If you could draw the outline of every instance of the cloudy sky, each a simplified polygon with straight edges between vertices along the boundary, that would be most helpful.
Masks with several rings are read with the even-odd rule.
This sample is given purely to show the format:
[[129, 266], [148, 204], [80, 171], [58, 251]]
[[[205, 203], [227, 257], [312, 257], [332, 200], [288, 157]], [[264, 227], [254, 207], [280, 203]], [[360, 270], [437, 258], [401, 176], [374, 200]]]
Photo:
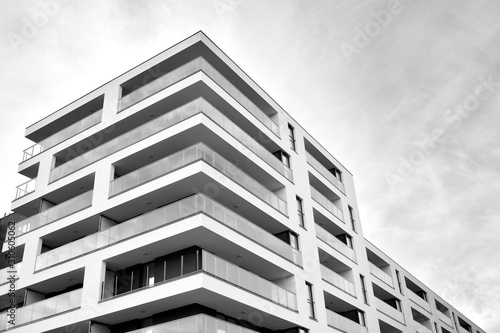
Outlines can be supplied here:
[[500, 222], [500, 125], [500, 5], [497, 1], [433, 0], [355, 1], [346, 0], [302, 1], [281, 0], [133, 1], [93, 1], [57, 0], [58, 5], [43, 6], [54, 0], [0, 0], [0, 131], [2, 158], [0, 164], [0, 213], [9, 212], [16, 186], [27, 180], [15, 173], [23, 151], [32, 144], [22, 136], [26, 127], [141, 62], [201, 29], [307, 130], [354, 174], [365, 236], [486, 331], [500, 333]]

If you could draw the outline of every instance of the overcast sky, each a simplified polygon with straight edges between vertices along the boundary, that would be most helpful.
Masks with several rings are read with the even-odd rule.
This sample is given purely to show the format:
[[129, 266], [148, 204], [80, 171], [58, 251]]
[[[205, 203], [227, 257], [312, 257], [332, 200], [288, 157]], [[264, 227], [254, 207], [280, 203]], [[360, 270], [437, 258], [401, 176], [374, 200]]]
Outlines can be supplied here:
[[49, 0], [0, 0], [0, 102], [1, 112], [0, 213], [9, 212], [16, 186], [28, 180], [16, 173], [24, 149], [33, 144], [23, 137], [26, 127], [136, 65], [201, 29], [276, 101], [354, 174], [358, 200], [365, 237], [371, 241], [433, 290], [488, 332], [500, 332], [500, 224], [498, 220], [500, 213], [500, 5], [499, 1], [433, 0], [367, 1], [214, 0], [200, 1], [92, 1], [58, 0], [58, 6], [43, 7]]

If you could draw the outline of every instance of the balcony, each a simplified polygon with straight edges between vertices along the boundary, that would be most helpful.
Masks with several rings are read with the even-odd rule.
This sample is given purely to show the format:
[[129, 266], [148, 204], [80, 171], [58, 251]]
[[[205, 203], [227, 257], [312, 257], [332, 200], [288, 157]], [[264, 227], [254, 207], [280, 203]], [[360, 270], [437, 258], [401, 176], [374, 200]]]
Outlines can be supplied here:
[[328, 326], [332, 327], [338, 330], [349, 333], [366, 333], [368, 332], [367, 328], [347, 318], [340, 315], [335, 312], [328, 309], [324, 309], [326, 310], [327, 322]]
[[258, 333], [258, 332], [232, 323], [203, 314], [196, 315], [176, 320], [157, 325], [131, 331], [125, 333], [158, 333], [162, 332], [175, 333], [192, 332], [215, 333], [229, 332], [240, 333]]
[[174, 276], [163, 281], [152, 283], [149, 281], [144, 285], [130, 291], [121, 293], [113, 296], [104, 297], [102, 301], [110, 300], [122, 296], [148, 289], [182, 277], [186, 277], [200, 272], [212, 276], [270, 301], [292, 311], [297, 312], [297, 302], [296, 295], [274, 283], [263, 278], [215, 255], [202, 249], [201, 254], [201, 268], [197, 260], [195, 269], [184, 274], [183, 269], [182, 261], [178, 261], [179, 267], [167, 269], [171, 272], [177, 272], [178, 276]]
[[116, 195], [157, 178], [192, 163], [200, 160], [210, 165], [223, 174], [286, 216], [288, 216], [287, 207], [287, 203], [236, 166], [225, 159], [203, 143], [198, 143], [181, 151], [129, 173], [112, 181], [110, 187], [110, 196]]
[[27, 160], [56, 145], [93, 126], [100, 122], [102, 117], [102, 109], [82, 119], [75, 123], [52, 135], [32, 146], [28, 148], [23, 151], [23, 155], [22, 162]]
[[279, 137], [279, 126], [266, 114], [232, 84], [205, 60], [201, 56], [162, 76], [121, 98], [119, 102], [118, 113], [129, 107], [180, 81], [185, 78], [199, 71], [203, 71], [207, 75], [264, 125], [276, 135]]
[[338, 208], [327, 198], [312, 186], [310, 186], [311, 193], [311, 197], [324, 208], [334, 215], [335, 216], [340, 220], [343, 221], [343, 211]]
[[395, 320], [403, 324], [405, 323], [404, 317], [403, 313], [399, 311], [399, 310], [388, 304], [382, 300], [376, 297], [375, 296], [376, 306], [377, 310], [378, 310], [383, 313]]
[[195, 115], [201, 113], [205, 115], [250, 149], [277, 171], [288, 179], [293, 180], [292, 174], [291, 170], [286, 167], [275, 157], [268, 151], [216, 109], [202, 98], [197, 99], [171, 111], [135, 128], [128, 132], [89, 151], [71, 160], [52, 169], [50, 173], [50, 182], [56, 181], [118, 151], [128, 147], [144, 139], [162, 131]]
[[79, 308], [81, 304], [82, 288], [69, 292], [34, 303], [16, 309], [15, 318], [15, 325], [9, 324], [9, 317], [5, 313], [0, 315], [0, 331], [12, 329], [21, 325], [56, 315]]
[[453, 328], [452, 320], [446, 315], [440, 311], [438, 309], [437, 313], [439, 320], [446, 324], [450, 327]]
[[433, 333], [431, 329], [428, 328], [420, 323], [416, 321], [413, 321], [413, 326], [416, 332], [419, 333]]
[[[19, 280], [19, 272], [21, 268], [23, 262], [19, 262], [15, 264], [14, 265], [12, 269], [10, 266], [0, 269], [0, 285], [7, 284], [5, 283], [10, 283], [10, 279], [11, 275], [15, 275], [17, 280], [18, 278]], [[15, 274], [12, 272], [16, 272]]]
[[411, 289], [407, 289], [409, 290], [408, 297], [415, 303], [430, 313], [431, 313], [431, 311], [430, 304], [412, 291]]
[[124, 222], [105, 230], [90, 235], [41, 254], [37, 258], [35, 267], [37, 271], [106, 247], [127, 239], [135, 237], [141, 234], [158, 228], [191, 216], [198, 213], [203, 213], [261, 245], [290, 261], [300, 266], [302, 265], [302, 257], [300, 252], [278, 238], [244, 218], [240, 216], [203, 194], [197, 194]]
[[318, 161], [308, 152], [306, 150], [306, 161], [317, 171], [324, 177], [333, 185], [343, 193], [345, 194], [345, 189], [344, 184], [340, 181], [325, 167]]
[[16, 193], [14, 201], [29, 194], [35, 191], [36, 187], [36, 178], [34, 178], [16, 187]]
[[354, 262], [356, 262], [356, 255], [355, 251], [330, 233], [317, 224], [315, 224], [316, 234], [317, 238], [321, 240], [334, 249], [340, 253]]
[[458, 327], [458, 331], [461, 333], [471, 333], [471, 331], [459, 325]]
[[370, 262], [368, 262], [369, 266], [369, 270], [371, 274], [378, 278], [380, 280], [385, 283], [391, 287], [394, 287], [392, 277], [390, 276], [374, 264]]
[[51, 223], [89, 207], [92, 205], [92, 199], [93, 191], [91, 190], [48, 209], [21, 221], [16, 224], [17, 232], [16, 236], [18, 237], [25, 233], [41, 227], [47, 224]]
[[355, 285], [344, 278], [340, 275], [323, 265], [320, 265], [322, 279], [327, 282], [341, 290], [349, 294], [354, 297], [356, 297]]

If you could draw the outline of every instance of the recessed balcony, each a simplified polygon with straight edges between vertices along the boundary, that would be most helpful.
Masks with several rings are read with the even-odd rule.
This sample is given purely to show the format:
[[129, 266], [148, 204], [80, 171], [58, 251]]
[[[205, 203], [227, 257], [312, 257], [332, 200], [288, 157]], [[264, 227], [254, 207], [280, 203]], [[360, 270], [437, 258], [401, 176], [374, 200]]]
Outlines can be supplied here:
[[314, 201], [315, 201], [341, 221], [343, 222], [343, 213], [341, 209], [337, 207], [334, 203], [325, 196], [322, 193], [312, 186], [310, 186], [311, 196]]
[[335, 175], [332, 171], [329, 170], [324, 166], [308, 152], [306, 150], [306, 161], [318, 172], [333, 185], [343, 193], [345, 194], [345, 189], [344, 185]]
[[355, 251], [343, 242], [333, 235], [317, 224], [315, 224], [316, 233], [316, 237], [340, 253], [354, 262], [356, 262], [356, 255]]
[[326, 309], [327, 325], [343, 332], [354, 333], [367, 333], [369, 329], [352, 320], [336, 313], [336, 312]]
[[320, 265], [321, 275], [323, 280], [329, 283], [339, 289], [356, 298], [356, 293], [354, 284], [343, 277], [339, 274], [330, 269], [323, 265]]

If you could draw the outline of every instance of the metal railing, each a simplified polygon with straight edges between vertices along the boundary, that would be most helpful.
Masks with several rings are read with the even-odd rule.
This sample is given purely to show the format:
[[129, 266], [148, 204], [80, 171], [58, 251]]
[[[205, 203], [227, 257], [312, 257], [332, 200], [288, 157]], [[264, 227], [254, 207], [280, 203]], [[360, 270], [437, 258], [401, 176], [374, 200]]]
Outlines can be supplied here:
[[315, 224], [316, 234], [317, 238], [321, 240], [337, 251], [353, 261], [356, 262], [356, 255], [355, 251], [326, 230], [317, 224]]
[[312, 199], [314, 200], [331, 213], [343, 222], [343, 214], [342, 210], [337, 207], [327, 198], [316, 189], [312, 186], [310, 186], [311, 194]]
[[145, 85], [122, 97], [119, 102], [118, 111], [119, 112], [149, 97], [166, 88], [199, 71], [202, 71], [215, 82], [248, 111], [256, 118], [276, 135], [279, 137], [279, 125], [273, 120], [240, 91], [202, 57], [199, 57], [150, 82]]
[[322, 175], [334, 186], [345, 194], [345, 188], [343, 183], [332, 174], [329, 170], [313, 157], [310, 153], [306, 151], [306, 161], [317, 171]]
[[102, 109], [101, 109], [65, 128], [48, 137], [26, 149], [23, 151], [23, 155], [22, 162], [27, 160], [56, 145], [91, 127], [95, 125], [101, 121], [102, 115]]
[[341, 290], [355, 297], [356, 297], [356, 292], [354, 284], [350, 282], [337, 273], [323, 265], [320, 265], [322, 279], [327, 282], [331, 284]]
[[14, 201], [29, 194], [35, 191], [36, 187], [36, 179], [38, 178], [34, 178], [16, 187], [16, 193]]

